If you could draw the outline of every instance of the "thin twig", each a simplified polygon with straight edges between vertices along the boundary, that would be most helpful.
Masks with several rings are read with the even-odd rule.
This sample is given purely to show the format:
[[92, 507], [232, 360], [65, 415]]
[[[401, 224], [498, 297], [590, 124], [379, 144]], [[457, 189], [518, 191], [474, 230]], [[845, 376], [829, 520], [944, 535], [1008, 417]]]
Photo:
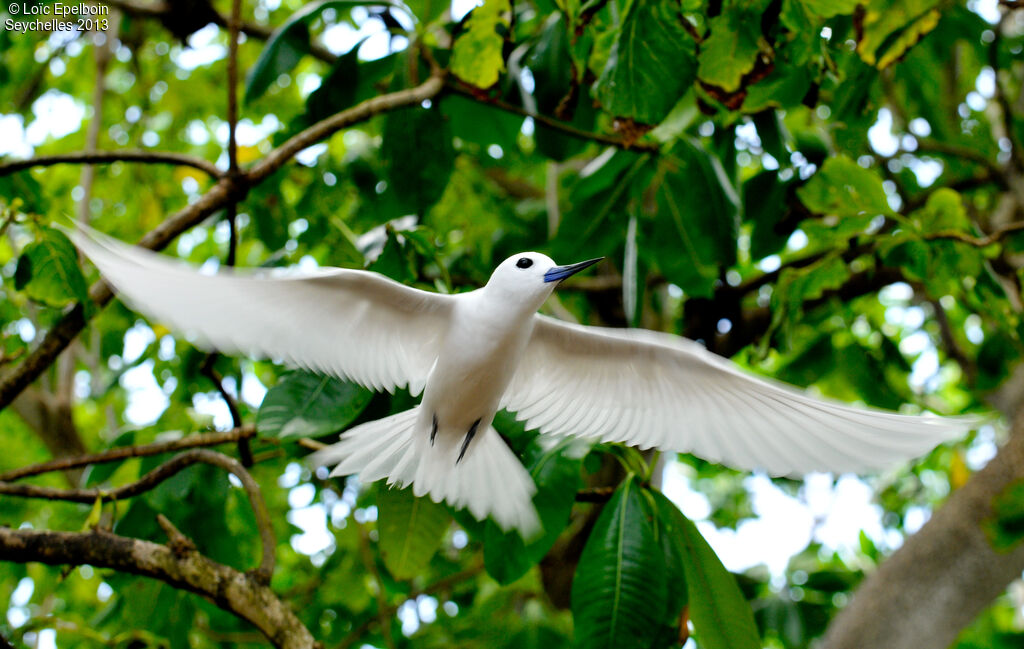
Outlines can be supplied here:
[[613, 495], [617, 487], [615, 486], [603, 486], [601, 487], [594, 487], [577, 491], [574, 499], [578, 502], [583, 502], [598, 503], [607, 502]]
[[945, 309], [938, 300], [929, 300], [933, 307], [935, 320], [939, 326], [941, 340], [948, 356], [959, 364], [963, 371], [968, 385], [972, 387], [976, 385], [977, 369], [977, 364], [967, 356], [957, 340]]
[[168, 546], [176, 555], [181, 556], [197, 550], [195, 544], [176, 527], [167, 517], [162, 514], [157, 514], [156, 521], [168, 538]]
[[114, 448], [104, 452], [80, 456], [63, 458], [16, 469], [0, 474], [0, 482], [12, 482], [26, 477], [90, 465], [113, 462], [136, 457], [144, 457], [194, 448], [213, 446], [228, 443], [233, 443], [242, 438], [248, 439], [254, 437], [256, 433], [254, 426], [247, 426], [224, 432], [194, 435], [171, 441], [153, 443], [145, 445]]
[[927, 234], [922, 237], [926, 240], [931, 240], [948, 239], [958, 241], [975, 247], [982, 248], [989, 246], [1000, 241], [1005, 237], [1016, 232], [1024, 231], [1024, 222], [1015, 222], [998, 229], [983, 237], [974, 237], [968, 234], [958, 231], [943, 231]]
[[254, 574], [261, 583], [268, 583], [274, 567], [276, 542], [267, 509], [262, 497], [259, 486], [252, 477], [238, 461], [225, 455], [206, 449], [192, 449], [177, 456], [154, 469], [136, 481], [110, 490], [94, 489], [63, 489], [41, 486], [0, 482], [0, 495], [86, 503], [92, 503], [98, 500], [115, 501], [133, 497], [150, 490], [187, 467], [197, 463], [210, 464], [234, 474], [241, 482], [253, 509], [262, 544], [262, 559]]
[[223, 174], [214, 164], [204, 159], [189, 155], [169, 152], [137, 150], [75, 152], [64, 154], [43, 156], [0, 163], [0, 176], [6, 176], [29, 168], [50, 166], [67, 163], [74, 164], [107, 164], [115, 162], [132, 162], [148, 164], [168, 164], [191, 167], [202, 171], [214, 178], [218, 178]]
[[[227, 390], [224, 384], [223, 376], [215, 369], [214, 364], [219, 356], [218, 352], [212, 352], [207, 354], [205, 359], [201, 365], [201, 373], [207, 377], [214, 385], [228, 409], [232, 419], [233, 426], [237, 429], [243, 426], [241, 414], [238, 402]], [[240, 461], [247, 468], [253, 466], [253, 457], [248, 437], [241, 437], [237, 440]]]
[[522, 108], [495, 98], [480, 97], [480, 94], [456, 82], [447, 83], [449, 89], [459, 94], [481, 103], [493, 106], [504, 111], [524, 117], [530, 117], [535, 121], [572, 137], [586, 141], [592, 141], [635, 151], [656, 152], [660, 149], [656, 144], [640, 142], [627, 142], [623, 138], [579, 129], [569, 124], [538, 113], [532, 113]]

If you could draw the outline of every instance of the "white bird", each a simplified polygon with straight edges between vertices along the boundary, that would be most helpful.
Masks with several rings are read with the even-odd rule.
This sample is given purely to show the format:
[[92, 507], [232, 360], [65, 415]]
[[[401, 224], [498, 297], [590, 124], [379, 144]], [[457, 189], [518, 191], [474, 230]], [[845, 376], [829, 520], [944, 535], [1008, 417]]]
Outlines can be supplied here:
[[875, 469], [925, 453], [940, 442], [960, 436], [979, 422], [973, 417], [912, 416], [816, 399], [790, 386], [754, 376], [690, 340], [649, 330], [602, 328], [567, 323], [536, 313], [560, 281], [600, 260], [596, 259], [560, 267], [545, 255], [527, 251], [502, 261], [483, 288], [450, 296], [413, 289], [370, 271], [328, 268], [284, 276], [228, 268], [207, 276], [167, 257], [79, 228], [71, 236], [128, 304], [152, 318], [195, 336], [199, 344], [223, 351], [257, 355], [340, 377], [373, 389], [390, 391], [407, 385], [413, 396], [423, 392], [421, 404], [409, 410], [357, 426], [314, 457], [318, 463], [336, 465], [331, 475], [359, 474], [365, 482], [382, 479], [468, 510], [480, 520], [489, 516], [504, 529], [517, 529], [527, 539], [540, 529], [531, 498], [536, 489], [528, 473], [491, 424], [498, 408], [506, 408], [539, 432], [689, 453], [744, 470], [762, 469], [773, 475], [797, 475], [812, 471], [857, 472]]

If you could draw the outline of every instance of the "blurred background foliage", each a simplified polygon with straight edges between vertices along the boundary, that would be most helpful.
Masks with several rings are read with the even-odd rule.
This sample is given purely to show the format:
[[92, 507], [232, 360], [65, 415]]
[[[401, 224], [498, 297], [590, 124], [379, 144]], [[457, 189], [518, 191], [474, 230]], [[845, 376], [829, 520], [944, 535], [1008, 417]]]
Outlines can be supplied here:
[[[558, 317], [611, 326], [640, 326], [686, 335], [756, 371], [843, 400], [904, 411], [955, 414], [997, 405], [1021, 354], [1024, 177], [1024, 11], [1017, 2], [910, 0], [717, 0], [487, 0], [483, 3], [244, 0], [240, 49], [238, 161], [245, 169], [305, 127], [367, 99], [418, 85], [442, 69], [445, 89], [420, 105], [375, 115], [306, 149], [243, 196], [234, 218], [223, 210], [175, 240], [167, 251], [195, 265], [366, 267], [423, 289], [452, 292], [481, 286], [499, 261], [518, 250], [542, 250], [563, 263], [604, 255], [597, 272], [568, 281], [544, 308]], [[325, 647], [669, 646], [802, 648], [820, 636], [862, 578], [994, 454], [1004, 427], [989, 426], [910, 465], [863, 479], [827, 475], [804, 481], [750, 476], [688, 456], [656, 457], [614, 447], [544, 446], [506, 414], [495, 421], [536, 478], [545, 537], [529, 545], [458, 512], [396, 492], [310, 471], [300, 439], [332, 440], [343, 427], [409, 407], [409, 394], [375, 395], [341, 381], [290, 370], [266, 360], [213, 356], [115, 302], [101, 310], [86, 306], [90, 324], [65, 355], [0, 415], [0, 472], [46, 460], [251, 423], [258, 427], [250, 470], [263, 489], [279, 541], [273, 587]], [[115, 0], [101, 32], [0, 32], [0, 149], [10, 160], [99, 149], [175, 152], [228, 167], [226, 2]], [[123, 240], [134, 241], [210, 189], [217, 179], [195, 167], [125, 161], [88, 168], [68, 164], [0, 171], [0, 371], [20, 364], [97, 275], [50, 224], [70, 213]], [[248, 647], [266, 643], [255, 630], [213, 604], [165, 584], [101, 569], [1, 563], [0, 634], [16, 644], [45, 647]], [[243, 492], [219, 469], [195, 465], [140, 497], [104, 508], [98, 521], [120, 534], [164, 542], [155, 514], [164, 514], [210, 558], [244, 570], [260, 556], [256, 525]], [[766, 494], [800, 506], [816, 521], [784, 547], [784, 560], [764, 563], [762, 547], [728, 548], [728, 540], [764, 515]], [[0, 525], [78, 531], [97, 522], [88, 505], [0, 496]], [[957, 647], [1012, 647], [1024, 641], [1019, 582], [963, 633]], [[162, 459], [136, 458], [32, 479], [37, 485], [110, 487], [135, 480]], [[836, 543], [821, 531], [844, 482], [864, 487], [875, 499], [853, 543]], [[1005, 544], [1019, 540], [1019, 511], [1009, 503]], [[698, 530], [737, 575], [734, 583]]]

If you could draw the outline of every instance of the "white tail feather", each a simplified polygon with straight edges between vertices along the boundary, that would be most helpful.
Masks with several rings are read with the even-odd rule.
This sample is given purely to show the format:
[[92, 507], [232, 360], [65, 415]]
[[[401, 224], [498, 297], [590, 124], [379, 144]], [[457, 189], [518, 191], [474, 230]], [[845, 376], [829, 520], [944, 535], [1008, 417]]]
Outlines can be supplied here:
[[436, 445], [430, 445], [427, 435], [415, 435], [418, 407], [382, 419], [365, 423], [346, 432], [339, 442], [315, 453], [310, 460], [317, 465], [336, 465], [330, 476], [358, 474], [365, 483], [387, 478], [388, 485], [411, 486], [417, 496], [428, 495], [435, 502], [445, 501], [457, 508], [466, 508], [478, 519], [492, 518], [504, 531], [515, 529], [528, 540], [540, 532], [540, 523], [531, 500], [536, 488], [529, 474], [493, 428], [489, 426], [476, 434], [463, 458], [456, 462], [462, 444], [445, 443], [439, 436]]

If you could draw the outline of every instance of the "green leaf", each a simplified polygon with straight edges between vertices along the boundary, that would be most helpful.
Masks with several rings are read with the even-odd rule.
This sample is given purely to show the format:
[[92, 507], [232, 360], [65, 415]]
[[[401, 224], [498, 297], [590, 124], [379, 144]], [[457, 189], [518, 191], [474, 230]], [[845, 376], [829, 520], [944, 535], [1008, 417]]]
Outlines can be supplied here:
[[310, 50], [308, 25], [327, 8], [341, 9], [362, 6], [390, 4], [381, 0], [320, 0], [306, 5], [290, 16], [288, 20], [272, 33], [255, 64], [250, 70], [247, 76], [244, 100], [247, 104], [261, 97], [281, 74], [290, 72]]
[[63, 306], [75, 301], [88, 302], [88, 288], [84, 277], [78, 264], [78, 252], [71, 242], [61, 231], [48, 227], [40, 227], [36, 240], [26, 246], [19, 259], [15, 273], [15, 288], [23, 291], [34, 300], [52, 306]]
[[702, 44], [697, 75], [704, 82], [732, 93], [739, 89], [743, 76], [753, 70], [759, 51], [760, 27], [760, 16], [734, 9], [723, 13], [709, 21], [710, 33]]
[[842, 217], [852, 217], [862, 215], [872, 216], [892, 213], [885, 195], [881, 179], [874, 171], [863, 168], [847, 156], [841, 155], [827, 159], [821, 169], [802, 187], [797, 190], [798, 197], [810, 211], [819, 214], [830, 214]]
[[670, 152], [658, 157], [654, 178], [645, 192], [641, 210], [650, 221], [645, 246], [651, 251], [665, 276], [689, 294], [697, 296], [709, 296], [723, 266], [733, 265], [736, 259], [737, 210], [735, 193], [716, 158], [684, 139]]
[[857, 6], [861, 4], [863, 0], [798, 0], [809, 10], [823, 18], [830, 18], [839, 15], [849, 15], [855, 12]]
[[658, 518], [668, 534], [676, 540], [686, 575], [690, 618], [695, 630], [695, 638], [702, 649], [760, 649], [761, 645], [751, 609], [739, 588], [734, 577], [728, 572], [692, 522], [683, 515], [676, 506], [661, 493], [652, 491]]
[[589, 649], [606, 648], [610, 649], [649, 648], [661, 629], [667, 594], [667, 578], [655, 529], [642, 489], [634, 477], [629, 477], [619, 487], [598, 518], [584, 548], [573, 580], [571, 596], [577, 646]]
[[503, 585], [511, 583], [521, 577], [547, 553], [567, 524], [579, 485], [583, 452], [568, 439], [544, 453], [535, 443], [532, 448], [535, 458], [528, 466], [532, 478], [537, 486], [537, 491], [532, 500], [539, 515], [544, 531], [540, 537], [527, 544], [517, 531], [504, 532], [492, 521], [488, 521], [484, 537], [485, 568], [490, 576]]
[[425, 497], [415, 497], [411, 488], [401, 489], [391, 488], [380, 482], [377, 491], [378, 523], [380, 552], [385, 564], [392, 575], [399, 579], [411, 579], [424, 570], [438, 548], [451, 521], [451, 517], [445, 507]]
[[664, 119], [693, 82], [696, 75], [695, 43], [682, 25], [683, 18], [679, 10], [679, 4], [670, 0], [632, 0], [622, 21], [621, 27], [602, 72], [594, 88], [595, 97], [610, 114], [627, 117], [641, 123], [655, 124]]
[[945, 231], [958, 231], [965, 232], [970, 230], [970, 222], [960, 194], [951, 188], [939, 188], [929, 195], [925, 206], [913, 213], [912, 220], [926, 233], [933, 233]]
[[939, 0], [871, 0], [867, 5], [859, 24], [859, 41], [856, 50], [865, 63], [883, 69], [899, 59], [924, 36], [938, 25], [941, 15], [939, 8]]
[[337, 431], [349, 425], [369, 403], [372, 393], [350, 382], [306, 371], [294, 371], [285, 375], [267, 392], [257, 414], [257, 429], [263, 434], [275, 435], [282, 438], [295, 437], [314, 437]]
[[681, 540], [685, 530], [679, 529], [679, 520], [663, 511], [667, 507], [676, 508], [668, 499], [658, 492], [648, 488], [645, 495], [651, 500], [657, 534], [663, 560], [666, 577], [666, 597], [662, 628], [662, 642], [656, 644], [664, 646], [673, 645], [678, 642], [683, 614], [689, 603], [689, 597], [684, 559], [684, 548]]
[[306, 102], [306, 121], [311, 124], [349, 107], [355, 103], [359, 81], [360, 69], [357, 44], [347, 53], [339, 57], [332, 67], [330, 71], [323, 79], [320, 86], [310, 94]]
[[387, 166], [388, 183], [401, 203], [410, 211], [421, 214], [440, 199], [454, 170], [455, 153], [449, 128], [440, 110], [434, 107], [427, 109], [417, 107], [390, 112], [385, 118], [381, 156]]
[[503, 52], [504, 43], [510, 27], [511, 6], [509, 0], [485, 0], [483, 4], [473, 10], [466, 24], [466, 30], [455, 40], [450, 65], [451, 72], [465, 82], [481, 88], [488, 88], [496, 83], [501, 73], [505, 71]]
[[787, 219], [791, 212], [788, 199], [792, 182], [779, 180], [777, 170], [762, 172], [752, 177], [743, 184], [744, 219], [753, 222], [753, 230], [751, 236], [750, 254], [753, 259], [759, 259], [782, 250], [797, 225], [796, 219]]
[[606, 250], [618, 244], [626, 228], [628, 204], [648, 183], [653, 165], [649, 163], [650, 157], [629, 151], [609, 149], [586, 167], [570, 191], [568, 203], [569, 207], [559, 224], [556, 236], [552, 243], [552, 253], [555, 258], [573, 258], [595, 250]]
[[[555, 14], [554, 18], [548, 20], [526, 60], [534, 80], [534, 95], [539, 113], [554, 116], [558, 119], [566, 120], [574, 127], [582, 131], [593, 131], [595, 112], [586, 85], [579, 84], [579, 75], [572, 60], [565, 21], [560, 14]], [[562, 161], [582, 150], [587, 144], [584, 140], [569, 136], [541, 122], [536, 122], [534, 140], [540, 153], [555, 160]]]
[[772, 330], [782, 326], [784, 333], [788, 335], [802, 314], [804, 302], [822, 297], [825, 291], [839, 288], [851, 276], [847, 266], [837, 253], [803, 268], [785, 268], [781, 274], [772, 296]]

